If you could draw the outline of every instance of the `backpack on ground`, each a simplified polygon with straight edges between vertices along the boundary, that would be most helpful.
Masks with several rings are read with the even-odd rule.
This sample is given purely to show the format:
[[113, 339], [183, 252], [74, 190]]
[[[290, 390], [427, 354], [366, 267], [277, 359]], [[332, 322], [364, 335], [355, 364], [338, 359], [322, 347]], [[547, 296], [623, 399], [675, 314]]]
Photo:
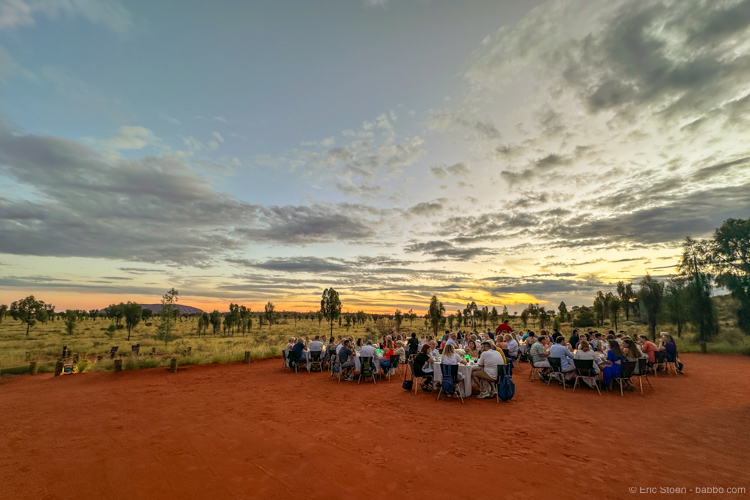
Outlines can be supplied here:
[[503, 402], [508, 401], [513, 398], [515, 391], [515, 385], [512, 379], [510, 372], [512, 370], [506, 370], [503, 378], [498, 387], [498, 396]]

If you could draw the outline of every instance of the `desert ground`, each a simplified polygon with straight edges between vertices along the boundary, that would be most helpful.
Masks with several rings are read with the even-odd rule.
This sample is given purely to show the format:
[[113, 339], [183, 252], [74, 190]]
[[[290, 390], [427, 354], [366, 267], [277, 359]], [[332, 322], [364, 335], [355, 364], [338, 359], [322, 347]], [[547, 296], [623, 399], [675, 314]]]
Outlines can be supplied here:
[[[684, 496], [697, 496], [694, 488], [749, 488], [750, 434], [742, 431], [750, 420], [750, 359], [744, 356], [684, 354], [685, 375], [651, 377], [653, 391], [599, 394], [587, 389], [576, 391], [527, 379], [528, 365], [524, 364], [515, 372], [516, 396], [511, 402], [497, 404], [494, 400], [435, 400], [435, 394], [405, 392], [399, 380], [364, 383], [336, 382], [325, 373], [289, 372], [279, 359], [182, 367], [175, 374], [162, 367], [114, 373], [93, 372], [55, 377], [48, 373], [0, 379], [0, 450], [0, 497], [17, 499], [302, 498], [646, 498], [666, 495], [659, 488], [685, 488]], [[720, 498], [743, 498], [746, 494], [722, 494]]]

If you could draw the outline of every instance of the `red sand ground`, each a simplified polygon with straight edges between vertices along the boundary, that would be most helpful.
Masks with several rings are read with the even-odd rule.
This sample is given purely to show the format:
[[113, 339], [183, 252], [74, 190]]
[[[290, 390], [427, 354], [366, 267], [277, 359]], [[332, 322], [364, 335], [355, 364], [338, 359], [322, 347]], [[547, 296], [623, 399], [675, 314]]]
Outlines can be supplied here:
[[[115, 374], [93, 373], [52, 378], [49, 374], [3, 380], [0, 386], [0, 498], [9, 499], [318, 498], [562, 498], [649, 498], [675, 495], [658, 494], [660, 487], [745, 487], [750, 492], [750, 383], [750, 357], [683, 355], [687, 375], [652, 378], [654, 392], [598, 395], [594, 390], [572, 391], [527, 380], [528, 365], [515, 373], [516, 397], [512, 402], [497, 404], [494, 400], [436, 401], [434, 395], [406, 393], [398, 381], [359, 385], [329, 380], [327, 374], [289, 373], [278, 359], [242, 364], [187, 367], [172, 375], [165, 368]], [[657, 495], [630, 493], [629, 488], [656, 487]], [[743, 495], [700, 495], [704, 498], [747, 498]]]

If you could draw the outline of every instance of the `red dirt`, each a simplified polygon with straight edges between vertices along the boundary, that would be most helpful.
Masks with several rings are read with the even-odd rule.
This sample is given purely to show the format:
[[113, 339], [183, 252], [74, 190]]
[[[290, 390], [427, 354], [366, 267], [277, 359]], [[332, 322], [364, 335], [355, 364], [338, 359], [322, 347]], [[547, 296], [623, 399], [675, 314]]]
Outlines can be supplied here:
[[[326, 374], [291, 373], [282, 369], [280, 359], [238, 364], [187, 367], [172, 375], [164, 368], [111, 374], [91, 373], [53, 378], [49, 374], [19, 377], [0, 383], [0, 498], [28, 499], [287, 498], [519, 498], [646, 498], [664, 495], [630, 494], [630, 487], [745, 487], [749, 492], [750, 424], [750, 357], [683, 355], [687, 375], [652, 378], [654, 392], [598, 395], [595, 391], [563, 391], [562, 387], [527, 381], [528, 365], [515, 372], [516, 396], [512, 402], [496, 404], [494, 400], [435, 401], [435, 395], [406, 393], [399, 381], [357, 384], [331, 381]], [[746, 495], [720, 495], [725, 499]]]

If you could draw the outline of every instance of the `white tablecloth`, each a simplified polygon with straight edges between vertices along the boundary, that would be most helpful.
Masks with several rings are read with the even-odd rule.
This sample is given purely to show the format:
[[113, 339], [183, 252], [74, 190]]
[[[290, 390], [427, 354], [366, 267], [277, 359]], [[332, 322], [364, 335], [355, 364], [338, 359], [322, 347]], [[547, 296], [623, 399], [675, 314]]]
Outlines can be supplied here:
[[[477, 365], [458, 365], [459, 374], [463, 377], [463, 379], [460, 384], [460, 389], [462, 392], [463, 397], [469, 397], [472, 392], [472, 383], [471, 374], [473, 370], [481, 368]], [[442, 382], [442, 374], [439, 363], [431, 363], [433, 371], [433, 383]]]

